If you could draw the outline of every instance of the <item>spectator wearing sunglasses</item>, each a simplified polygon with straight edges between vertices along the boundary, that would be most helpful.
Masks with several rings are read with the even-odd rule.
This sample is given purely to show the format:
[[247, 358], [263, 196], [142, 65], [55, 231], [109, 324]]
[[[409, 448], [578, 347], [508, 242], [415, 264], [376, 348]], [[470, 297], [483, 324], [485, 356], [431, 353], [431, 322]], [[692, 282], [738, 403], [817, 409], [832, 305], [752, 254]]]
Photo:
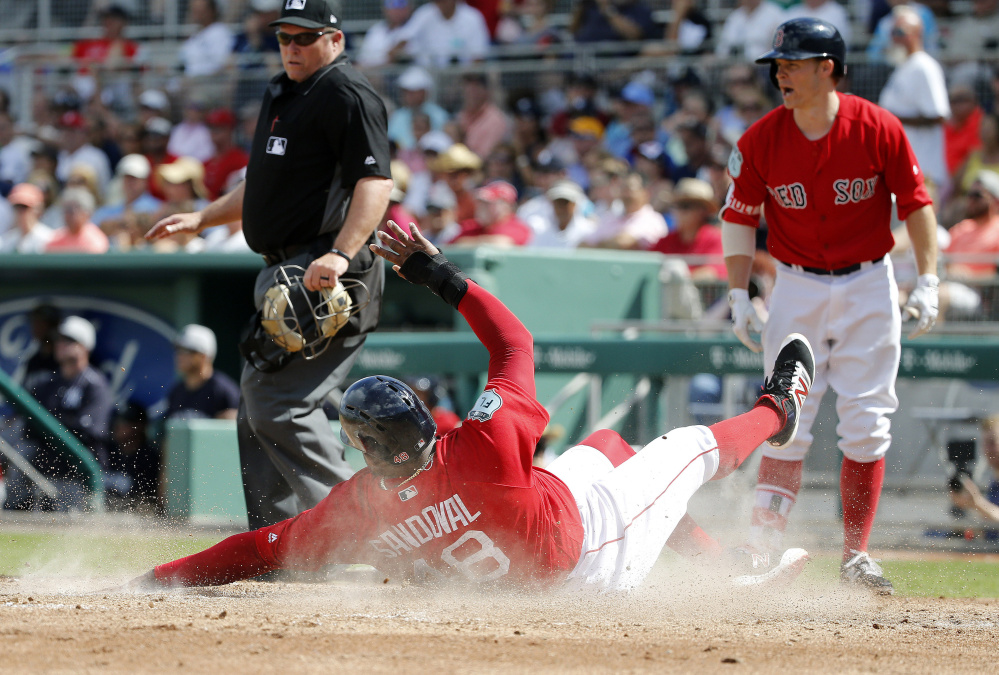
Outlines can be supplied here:
[[947, 269], [947, 279], [940, 284], [940, 313], [951, 319], [962, 319], [975, 318], [980, 312], [982, 301], [974, 283], [961, 283], [967, 281], [995, 276], [997, 270], [995, 260], [999, 253], [999, 174], [988, 170], [980, 170], [966, 195], [964, 219], [956, 224], [948, 231], [950, 242], [943, 251], [949, 258]]
[[203, 209], [162, 218], [146, 236], [152, 240], [188, 235], [240, 219], [247, 244], [267, 262], [254, 284], [259, 307], [281, 266], [295, 265], [304, 269], [303, 284], [310, 291], [334, 289], [341, 278], [362, 281], [369, 291], [352, 291], [354, 303], [362, 306], [345, 326], [308, 354], [279, 350], [255, 319], [244, 353], [249, 355], [241, 377], [241, 404], [237, 426], [249, 523], [254, 528], [273, 524], [314, 506], [329, 493], [331, 487], [354, 474], [321, 406], [348, 374], [368, 333], [377, 326], [385, 268], [367, 247], [388, 206], [392, 186], [386, 109], [379, 95], [345, 55], [340, 0], [287, 0], [274, 22], [284, 71], [270, 80], [264, 95], [251, 146], [245, 181]]

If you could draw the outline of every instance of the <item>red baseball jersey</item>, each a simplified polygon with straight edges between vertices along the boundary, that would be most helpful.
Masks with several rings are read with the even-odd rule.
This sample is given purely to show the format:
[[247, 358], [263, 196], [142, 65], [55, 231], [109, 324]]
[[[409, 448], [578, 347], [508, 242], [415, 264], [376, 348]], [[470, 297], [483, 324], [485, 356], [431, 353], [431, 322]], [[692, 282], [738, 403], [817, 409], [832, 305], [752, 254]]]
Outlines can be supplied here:
[[432, 465], [398, 488], [399, 479], [386, 479], [385, 485], [366, 468], [338, 486], [315, 508], [255, 533], [258, 555], [272, 567], [314, 569], [330, 563], [368, 563], [388, 574], [423, 581], [444, 577], [480, 582], [506, 581], [546, 583], [561, 580], [576, 565], [582, 548], [582, 526], [577, 505], [567, 486], [553, 475], [532, 465], [535, 447], [550, 418], [535, 397], [533, 350], [530, 334], [498, 300], [473, 283], [458, 307], [490, 352], [490, 368], [487, 386], [461, 426], [437, 440]]
[[770, 112], [747, 130], [731, 153], [728, 169], [733, 181], [721, 213], [722, 220], [758, 228], [761, 214], [765, 215], [768, 227], [768, 250], [777, 260], [790, 264], [833, 269], [883, 257], [894, 246], [890, 226], [891, 194], [895, 195], [899, 218], [904, 220], [911, 212], [931, 203], [919, 166], [898, 118], [876, 105], [857, 96], [839, 94], [840, 107], [829, 134], [813, 142], [804, 136], [793, 119], [793, 112], [781, 106]]

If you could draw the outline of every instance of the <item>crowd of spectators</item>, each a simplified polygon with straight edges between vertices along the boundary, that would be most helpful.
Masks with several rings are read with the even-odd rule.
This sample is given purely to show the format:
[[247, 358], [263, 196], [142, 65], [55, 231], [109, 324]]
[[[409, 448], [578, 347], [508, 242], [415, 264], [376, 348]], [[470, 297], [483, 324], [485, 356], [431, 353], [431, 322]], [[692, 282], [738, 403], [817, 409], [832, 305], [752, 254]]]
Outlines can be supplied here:
[[[164, 507], [162, 452], [168, 426], [177, 419], [235, 419], [239, 402], [239, 387], [230, 377], [213, 369], [217, 348], [213, 330], [191, 323], [178, 332], [173, 341], [177, 379], [166, 387], [164, 400], [150, 407], [115, 392], [109, 374], [95, 365], [94, 353], [100, 348], [100, 339], [114, 340], [114, 335], [101, 335], [92, 321], [44, 302], [31, 309], [28, 319], [32, 338], [14, 378], [77, 439], [99, 467], [108, 508], [156, 513]], [[5, 408], [1, 435], [5, 450], [0, 460], [0, 506], [7, 510], [63, 511], [88, 508], [90, 496], [86, 477], [72, 457], [34, 416], [26, 417]]]
[[[766, 49], [775, 26], [789, 17], [816, 16], [836, 24], [859, 59], [892, 64], [894, 71], [879, 99], [903, 119], [936, 191], [943, 223], [963, 221], [966, 194], [979, 169], [999, 164], [994, 98], [999, 79], [981, 62], [999, 47], [988, 27], [999, 21], [999, 0], [976, 0], [969, 15], [951, 16], [949, 3], [908, 4], [894, 0], [845, 5], [833, 0], [738, 0], [726, 11], [683, 0], [672, 3], [665, 26], [646, 0], [580, 0], [556, 23], [549, 0], [504, 3], [464, 0], [382, 0], [382, 16], [361, 35], [348, 35], [351, 54], [368, 72], [390, 107], [389, 127], [399, 169], [393, 215], [427, 222], [438, 243], [674, 250], [680, 224], [689, 220], [688, 195], [675, 192], [679, 182], [717, 206], [727, 190], [726, 158], [743, 131], [778, 103], [766, 75], [750, 59]], [[157, 219], [213, 200], [237, 183], [247, 162], [246, 142], [257, 120], [254, 102], [279, 63], [279, 47], [268, 24], [280, 9], [280, 0], [192, 0], [185, 4], [190, 35], [177, 45], [175, 77], [144, 88], [150, 44], [129, 37], [129, 20], [138, 11], [149, 13], [142, 3], [96, 0], [88, 13], [102, 34], [72, 44], [73, 78], [56, 91], [40, 86], [30, 105], [32, 119], [13, 118], [24, 106], [4, 95], [0, 105], [0, 248], [4, 252], [103, 252], [150, 248], [142, 236]], [[503, 86], [502, 70], [487, 65], [507, 44], [544, 54], [549, 44], [626, 43], [634, 57], [675, 53], [697, 57], [688, 68], [591, 72], [569, 69], [533, 79], [531, 88]], [[237, 223], [152, 249], [165, 251], [248, 251]], [[959, 43], [968, 60], [941, 66], [936, 58]], [[698, 236], [697, 253], [719, 255], [718, 237]], [[458, 83], [445, 94], [437, 86], [456, 73]], [[701, 266], [723, 277], [723, 265]], [[935, 104], [929, 112], [913, 108], [924, 101]], [[713, 214], [699, 218], [710, 233]]]

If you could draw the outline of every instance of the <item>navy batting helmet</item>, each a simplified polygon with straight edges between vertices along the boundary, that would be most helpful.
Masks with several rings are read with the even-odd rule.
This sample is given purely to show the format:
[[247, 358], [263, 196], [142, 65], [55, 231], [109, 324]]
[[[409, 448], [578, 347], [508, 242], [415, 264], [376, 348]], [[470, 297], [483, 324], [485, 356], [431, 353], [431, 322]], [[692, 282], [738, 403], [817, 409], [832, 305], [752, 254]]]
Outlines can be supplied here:
[[352, 384], [344, 393], [340, 405], [341, 438], [344, 443], [387, 462], [398, 465], [410, 463], [419, 458], [421, 453], [433, 440], [436, 433], [436, 425], [430, 413], [411, 388], [403, 382], [391, 377], [378, 375], [366, 377]]
[[775, 32], [772, 49], [756, 59], [757, 64], [770, 64], [770, 78], [775, 87], [778, 86], [776, 75], [777, 68], [776, 59], [792, 60], [829, 59], [834, 61], [835, 67], [833, 73], [835, 77], [842, 77], [846, 72], [846, 48], [844, 40], [837, 29], [830, 23], [819, 19], [802, 17], [789, 20], [780, 25]]

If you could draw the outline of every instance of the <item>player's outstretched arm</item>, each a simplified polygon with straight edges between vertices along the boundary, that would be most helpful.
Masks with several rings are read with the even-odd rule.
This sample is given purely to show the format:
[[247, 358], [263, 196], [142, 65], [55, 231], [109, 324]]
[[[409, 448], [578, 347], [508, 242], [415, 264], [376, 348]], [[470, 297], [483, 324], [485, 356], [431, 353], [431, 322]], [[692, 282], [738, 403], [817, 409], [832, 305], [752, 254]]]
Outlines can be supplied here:
[[256, 543], [257, 530], [234, 535], [203, 551], [158, 566], [133, 580], [125, 586], [125, 590], [144, 591], [173, 586], [203, 586], [220, 585], [253, 578], [277, 568], [260, 556]]
[[532, 396], [536, 395], [534, 375], [533, 338], [525, 326], [502, 302], [486, 290], [470, 281], [465, 274], [424, 237], [415, 224], [411, 223], [412, 237], [390, 220], [388, 224], [395, 238], [384, 232], [378, 232], [379, 245], [371, 245], [371, 251], [393, 263], [393, 268], [400, 276], [417, 285], [424, 285], [459, 311], [490, 354], [488, 378], [493, 379], [498, 377], [514, 381]]

